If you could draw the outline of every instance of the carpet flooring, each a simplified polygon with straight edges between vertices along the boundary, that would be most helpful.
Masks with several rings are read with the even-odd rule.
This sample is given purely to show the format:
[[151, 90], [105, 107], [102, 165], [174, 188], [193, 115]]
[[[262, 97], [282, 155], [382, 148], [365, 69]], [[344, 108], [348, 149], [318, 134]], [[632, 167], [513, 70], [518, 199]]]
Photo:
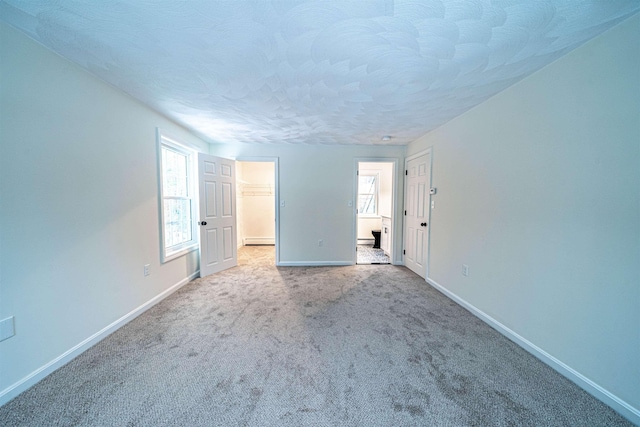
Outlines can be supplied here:
[[389, 256], [385, 255], [384, 250], [379, 248], [373, 248], [372, 244], [367, 245], [365, 244], [358, 244], [357, 247], [357, 264], [390, 264], [390, 260]]
[[193, 281], [25, 392], [0, 408], [0, 425], [5, 426], [630, 426], [625, 419], [436, 291], [407, 269], [399, 266], [297, 267], [275, 268], [273, 247], [249, 247], [241, 249], [239, 266], [216, 275]]

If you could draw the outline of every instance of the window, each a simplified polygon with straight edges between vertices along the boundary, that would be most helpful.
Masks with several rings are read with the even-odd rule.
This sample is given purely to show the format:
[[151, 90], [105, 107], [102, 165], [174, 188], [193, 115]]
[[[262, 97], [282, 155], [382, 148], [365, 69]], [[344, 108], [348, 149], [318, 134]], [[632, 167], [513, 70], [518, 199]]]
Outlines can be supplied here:
[[162, 249], [162, 262], [168, 261], [197, 248], [197, 234], [195, 224], [195, 199], [193, 165], [194, 152], [159, 132], [160, 170], [160, 205]]
[[378, 174], [362, 174], [358, 176], [358, 214], [366, 216], [376, 216], [378, 212], [377, 210], [378, 198]]

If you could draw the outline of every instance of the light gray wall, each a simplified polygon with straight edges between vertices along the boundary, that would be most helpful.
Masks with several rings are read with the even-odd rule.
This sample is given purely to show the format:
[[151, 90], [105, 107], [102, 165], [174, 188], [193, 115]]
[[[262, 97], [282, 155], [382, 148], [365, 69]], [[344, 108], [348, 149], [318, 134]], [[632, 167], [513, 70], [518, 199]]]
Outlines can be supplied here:
[[[347, 263], [355, 261], [355, 224], [354, 219], [356, 204], [354, 199], [355, 185], [355, 157], [381, 157], [398, 158], [401, 165], [406, 147], [346, 146], [337, 146], [307, 145], [303, 146], [246, 144], [233, 145], [211, 144], [211, 154], [229, 158], [262, 156], [263, 157], [279, 157], [279, 167], [280, 201], [285, 201], [285, 207], [279, 208], [280, 216], [280, 262], [285, 263]], [[354, 203], [353, 208], [347, 205], [351, 199]], [[323, 246], [319, 247], [317, 242], [323, 239]], [[400, 241], [396, 238], [396, 245], [400, 246]], [[398, 228], [403, 225], [398, 220]], [[402, 180], [396, 177], [396, 183]], [[396, 255], [402, 250], [395, 250]], [[399, 192], [400, 200], [403, 193]]]
[[[160, 266], [159, 228], [157, 194], [156, 127], [160, 127], [207, 152], [208, 146], [181, 128], [5, 25], [0, 23], [0, 256], [0, 318], [15, 316], [16, 336], [0, 343], [0, 393], [100, 330], [198, 270], [196, 252]], [[144, 264], [150, 264], [151, 276], [143, 277]]]
[[[409, 145], [407, 156], [433, 146], [433, 186], [438, 189], [432, 214], [428, 277], [626, 402], [640, 409], [640, 16], [635, 16], [472, 110]], [[470, 266], [470, 277], [461, 275], [463, 262]]]

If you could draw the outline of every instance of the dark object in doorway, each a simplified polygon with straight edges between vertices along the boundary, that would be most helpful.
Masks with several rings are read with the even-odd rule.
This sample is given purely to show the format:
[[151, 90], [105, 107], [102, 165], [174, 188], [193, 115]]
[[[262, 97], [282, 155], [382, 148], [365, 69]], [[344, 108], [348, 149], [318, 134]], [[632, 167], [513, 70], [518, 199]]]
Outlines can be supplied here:
[[373, 248], [379, 249], [380, 247], [381, 230], [372, 230], [372, 234], [374, 237], [374, 243]]

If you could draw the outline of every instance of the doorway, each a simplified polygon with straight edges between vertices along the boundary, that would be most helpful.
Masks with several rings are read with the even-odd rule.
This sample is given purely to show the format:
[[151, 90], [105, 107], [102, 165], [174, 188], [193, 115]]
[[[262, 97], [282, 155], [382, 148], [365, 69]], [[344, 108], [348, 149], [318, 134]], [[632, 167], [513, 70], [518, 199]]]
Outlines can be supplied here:
[[393, 228], [395, 213], [395, 182], [394, 178], [396, 162], [383, 159], [360, 159], [356, 164], [356, 264], [391, 264], [393, 259], [394, 244], [393, 235]]
[[275, 264], [279, 264], [278, 237], [278, 213], [277, 208], [278, 198], [277, 159], [269, 158], [253, 158], [249, 159], [237, 159], [236, 164], [236, 174], [237, 178], [236, 193], [237, 219], [237, 244], [239, 249], [245, 246], [272, 246], [275, 250]]

